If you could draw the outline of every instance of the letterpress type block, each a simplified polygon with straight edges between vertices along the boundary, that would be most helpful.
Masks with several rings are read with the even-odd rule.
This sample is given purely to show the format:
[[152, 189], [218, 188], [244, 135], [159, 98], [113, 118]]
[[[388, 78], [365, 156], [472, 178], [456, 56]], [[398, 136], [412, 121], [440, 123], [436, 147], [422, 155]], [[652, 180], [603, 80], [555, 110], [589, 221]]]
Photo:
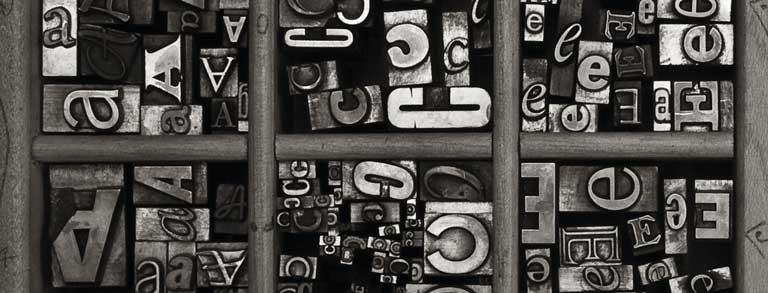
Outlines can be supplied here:
[[143, 62], [142, 37], [139, 33], [128, 32], [96, 25], [83, 24], [83, 10], [81, 7], [80, 11], [81, 21], [78, 31], [78, 68], [80, 76], [97, 76], [107, 81], [134, 84], [141, 84], [142, 80], [144, 67]]
[[139, 107], [140, 87], [123, 85], [43, 85], [43, 132], [52, 133], [73, 132], [88, 133], [97, 132], [120, 133], [139, 133]]
[[579, 45], [577, 78], [578, 83], [575, 96], [575, 101], [580, 103], [601, 104], [609, 104], [610, 88], [611, 65], [613, 53], [613, 44], [609, 42], [603, 42], [581, 41]]
[[328, 231], [329, 222], [328, 209], [324, 208], [299, 208], [281, 212], [277, 216], [277, 223], [281, 230], [290, 233], [324, 233]]
[[238, 93], [238, 67], [239, 59], [237, 49], [229, 48], [205, 48], [200, 50], [200, 58], [201, 63], [200, 70], [200, 96], [206, 98], [235, 98]]
[[157, 206], [180, 205], [203, 205], [207, 203], [208, 190], [207, 187], [207, 163], [197, 163], [193, 165], [179, 166], [135, 166], [133, 172], [134, 176], [133, 191], [134, 204], [137, 206]]
[[282, 161], [278, 162], [278, 179], [299, 179], [303, 178], [310, 179], [317, 179], [316, 161], [298, 160], [293, 161]]
[[545, 31], [545, 5], [541, 4], [525, 4], [524, 39], [525, 42], [529, 42], [537, 44], [542, 44], [545, 36], [544, 29]]
[[730, 22], [732, 11], [732, 0], [658, 0], [658, 10], [657, 14], [659, 19], [679, 19], [696, 21], [701, 22]]
[[634, 289], [633, 278], [633, 267], [630, 265], [617, 265], [613, 266], [593, 266], [571, 267], [559, 267], [559, 292], [591, 292], [595, 291], [604, 292], [627, 291]]
[[238, 103], [238, 132], [248, 132], [249, 102], [248, 83], [239, 82], [238, 95], [237, 101]]
[[334, 256], [338, 257], [340, 253], [341, 243], [341, 237], [337, 235], [319, 235], [319, 254], [329, 256]]
[[620, 48], [614, 48], [613, 52], [616, 77], [619, 79], [639, 79], [652, 78], [654, 75], [654, 67], [652, 55], [652, 47], [648, 45], [637, 46], [633, 46]]
[[730, 267], [720, 267], [722, 268], [713, 269], [700, 274], [683, 276], [669, 280], [670, 290], [671, 293], [692, 293], [701, 292], [701, 290], [705, 290], [708, 292], [713, 292], [733, 288], [733, 282]]
[[336, 18], [336, 21], [348, 26], [371, 26], [371, 17], [372, 4], [379, 2], [370, 0], [354, 1], [344, 1], [337, 3], [333, 1], [295, 0], [279, 0], [280, 28], [304, 27], [325, 27], [332, 18]]
[[470, 63], [468, 25], [467, 13], [463, 12], [449, 12], [442, 14], [443, 38], [443, 55], [444, 77], [446, 86], [450, 87], [459, 86], [470, 86]]
[[561, 166], [559, 171], [559, 211], [564, 212], [596, 212], [600, 211], [615, 212], [656, 212], [658, 207], [657, 202], [658, 167], [634, 166], [612, 167], [586, 166]]
[[637, 28], [636, 30], [638, 35], [652, 35], [656, 33], [656, 25], [655, 27], [656, 19], [657, 7], [656, 0], [640, 0], [638, 3], [638, 9]]
[[137, 241], [134, 245], [134, 255], [135, 277], [134, 287], [137, 292], [166, 292], [165, 284], [166, 280], [166, 272], [165, 270], [167, 261], [168, 243], [160, 242], [151, 242]]
[[549, 104], [548, 132], [597, 132], [597, 127], [598, 111], [597, 105], [593, 104]]
[[197, 265], [197, 283], [199, 287], [247, 287], [248, 283], [247, 261], [246, 261], [248, 254], [247, 250], [248, 244], [244, 242], [222, 242], [218, 243], [197, 243], [196, 247]]
[[560, 261], [562, 265], [567, 266], [601, 265], [610, 264], [617, 264], [621, 262], [621, 243], [619, 240], [619, 231], [617, 226], [592, 226], [588, 227], [565, 227], [560, 229]]
[[328, 161], [328, 170], [327, 174], [328, 180], [328, 185], [333, 187], [342, 185], [342, 161], [337, 161], [331, 160], [333, 161]]
[[141, 135], [201, 135], [203, 127], [202, 122], [203, 108], [199, 105], [181, 105], [177, 106], [141, 106]]
[[688, 251], [687, 239], [688, 231], [688, 206], [686, 202], [687, 193], [686, 190], [686, 179], [664, 179], [664, 186], [665, 214], [665, 254], [686, 254]]
[[552, 54], [554, 62], [551, 65], [551, 76], [550, 93], [555, 96], [570, 97], [574, 96], [574, 91], [576, 60], [575, 52], [578, 52], [577, 42], [580, 38], [582, 33], [582, 26], [580, 23], [582, 16], [582, 7], [583, 1], [564, 1], [559, 8], [557, 36], [558, 38]]
[[637, 218], [633, 218], [627, 221], [629, 238], [632, 240], [633, 248], [633, 255], [638, 256], [657, 252], [664, 249], [661, 230], [659, 226], [660, 224], [656, 217], [652, 215], [644, 215]]
[[637, 22], [637, 13], [634, 11], [606, 10], [601, 10], [600, 13], [601, 28], [603, 29], [603, 36], [607, 41], [618, 42], [633, 42], [636, 34]]
[[202, 11], [194, 9], [187, 9], [189, 10], [177, 11], [171, 11], [167, 12], [167, 24], [166, 31], [173, 33], [200, 34], [210, 34], [218, 32], [217, 23], [217, 13], [214, 11]]
[[42, 13], [43, 17], [42, 24], [43, 35], [42, 44], [42, 72], [43, 76], [77, 76], [78, 54], [77, 34], [78, 28], [78, 13], [76, 0], [44, 0], [42, 3]]
[[661, 24], [659, 27], [659, 41], [660, 59], [659, 63], [661, 66], [672, 65], [734, 65], [734, 29], [732, 24]]
[[449, 285], [427, 284], [409, 284], [411, 283], [405, 285], [406, 291], [408, 293], [417, 293], [440, 292], [457, 292], [480, 293], [491, 293], [492, 288], [491, 286], [473, 285]]
[[180, 293], [194, 293], [196, 289], [196, 285], [194, 276], [196, 275], [196, 262], [195, 258], [196, 254], [196, 246], [195, 242], [178, 242], [168, 242], [168, 261], [166, 269], [166, 284], [167, 292]]
[[678, 82], [674, 82], [674, 98], [673, 102], [674, 110], [674, 131], [691, 131], [695, 132], [710, 131], [719, 131], [719, 125], [720, 119], [719, 115], [720, 95], [719, 84], [715, 81], [703, 81], [697, 82], [682, 81]]
[[234, 234], [243, 235], [247, 234], [247, 191], [244, 184], [219, 184], [216, 189], [216, 207], [214, 211], [214, 233], [227, 234]]
[[[554, 163], [521, 163], [522, 195], [524, 199], [524, 211], [523, 218], [530, 217], [536, 219], [534, 227], [526, 227], [525, 221], [523, 221], [522, 238], [522, 243], [555, 244], [555, 221], [556, 213], [555, 209], [556, 167]], [[532, 184], [525, 184], [529, 182]]]
[[194, 48], [194, 37], [187, 35], [154, 35], [146, 34], [144, 38], [145, 62], [144, 85], [144, 95], [142, 99], [142, 105], [166, 105], [191, 104], [194, 96], [192, 83], [193, 75], [192, 49]]
[[153, 0], [78, 0], [79, 4], [78, 9], [80, 13], [80, 23], [85, 24], [121, 24], [144, 25], [153, 24], [154, 20], [153, 17], [155, 12]]
[[695, 239], [721, 239], [726, 240], [731, 239], [731, 200], [733, 192], [733, 180], [695, 180], [695, 204], [696, 208]]
[[401, 238], [403, 246], [406, 247], [423, 247], [424, 243], [424, 231], [412, 231], [408, 230], [410, 231], [404, 231], [402, 234], [402, 238]]
[[384, 24], [387, 46], [387, 59], [389, 63], [389, 86], [397, 86], [427, 84], [432, 82], [432, 77], [428, 20], [427, 11], [423, 10], [384, 12]]
[[379, 224], [396, 223], [400, 222], [400, 206], [398, 202], [380, 202], [362, 202], [350, 203], [350, 223], [358, 223]]
[[280, 255], [280, 262], [279, 277], [292, 278], [298, 278], [311, 280], [316, 279], [317, 271], [317, 257], [303, 256]]
[[[472, 4], [470, 12], [471, 22], [473, 33], [473, 41], [475, 49], [488, 49], [492, 47], [492, 39], [491, 30], [493, 13], [491, 13], [491, 2], [487, 0], [472, 0]], [[432, 0], [424, 0], [428, 2]]]
[[210, 213], [208, 209], [200, 208], [136, 208], [136, 240], [142, 241], [208, 241], [210, 232]]
[[125, 226], [125, 206], [121, 193], [124, 186], [123, 165], [51, 165], [49, 171], [49, 181], [51, 189], [49, 196], [51, 208], [49, 222], [49, 237], [52, 241], [51, 246], [51, 279], [54, 287], [86, 286], [93, 287], [125, 286], [127, 277]]
[[671, 81], [653, 81], [654, 95], [654, 106], [653, 131], [672, 131], [672, 97], [673, 99]]
[[523, 91], [521, 110], [522, 109], [521, 127], [523, 132], [545, 132], [547, 129], [547, 102], [548, 90], [547, 59], [523, 59], [523, 81], [522, 85]]
[[343, 28], [297, 28], [293, 29], [288, 29], [284, 35], [284, 42], [287, 47], [292, 48], [325, 49], [329, 49], [350, 48], [354, 43], [355, 39], [355, 35], [351, 30]]
[[551, 260], [551, 252], [549, 248], [544, 248], [540, 249], [525, 249], [525, 264], [526, 288], [528, 293], [552, 293], [553, 285], [553, 280], [552, 273], [554, 270]]
[[641, 283], [644, 285], [649, 285], [649, 284], [665, 280], [679, 276], [679, 275], [676, 263], [673, 257], [668, 257], [656, 262], [647, 263], [642, 265], [638, 265], [638, 272], [640, 276]]
[[224, 10], [221, 17], [223, 29], [222, 28], [223, 34], [222, 38], [224, 47], [232, 47], [247, 48], [248, 38], [247, 28], [248, 12], [247, 10]]
[[613, 107], [614, 112], [613, 123], [615, 127], [634, 127], [641, 126], [642, 124], [641, 118], [643, 114], [643, 102], [641, 101], [642, 93], [642, 85], [640, 81], [636, 81], [632, 82], [616, 82], [613, 89], [614, 103]]
[[379, 86], [370, 86], [360, 87], [309, 94], [307, 97], [310, 114], [310, 122], [313, 130], [347, 127], [355, 125], [378, 123], [384, 121], [384, 110]]
[[236, 130], [238, 126], [237, 121], [238, 110], [237, 99], [233, 98], [211, 98], [210, 119], [210, 126], [213, 132], [217, 132], [221, 131], [224, 132], [230, 130]]
[[[425, 210], [425, 238], [424, 247], [425, 275], [449, 276], [490, 275], [494, 272], [491, 265], [491, 255], [493, 255], [491, 244], [492, 218], [492, 204], [487, 202], [467, 203], [433, 202], [427, 202]], [[451, 241], [456, 241], [456, 245], [441, 245], [443, 237], [456, 233]], [[449, 255], [461, 256], [448, 258]]]
[[492, 167], [490, 162], [425, 161], [419, 163], [420, 195], [420, 200], [429, 201], [490, 201], [492, 196]]
[[378, 200], [387, 199], [404, 201], [408, 199], [417, 197], [416, 181], [417, 167], [415, 161], [391, 161], [387, 162], [367, 161], [345, 161], [342, 163], [343, 189], [344, 200]]
[[387, 102], [387, 107], [388, 120], [394, 127], [407, 129], [418, 128], [478, 128], [489, 124], [492, 103], [490, 96], [485, 89], [476, 87], [455, 87], [453, 88], [398, 88], [392, 91]]
[[287, 71], [289, 83], [289, 91], [291, 95], [298, 95], [308, 93], [312, 93], [340, 89], [339, 80], [336, 61], [328, 61], [324, 62], [309, 63], [291, 66], [287, 66]]

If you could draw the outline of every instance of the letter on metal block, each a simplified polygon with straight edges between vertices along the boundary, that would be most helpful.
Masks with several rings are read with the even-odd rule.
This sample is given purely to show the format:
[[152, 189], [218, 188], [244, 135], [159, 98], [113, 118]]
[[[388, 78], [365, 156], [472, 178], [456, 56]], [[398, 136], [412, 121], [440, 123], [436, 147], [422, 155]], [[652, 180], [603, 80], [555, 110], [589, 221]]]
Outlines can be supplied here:
[[561, 166], [559, 174], [559, 211], [564, 212], [596, 212], [600, 211], [617, 212], [657, 212], [657, 191], [658, 168], [641, 166], [637, 167], [609, 167], [587, 166]]
[[696, 208], [695, 239], [722, 239], [726, 240], [731, 239], [731, 201], [733, 190], [733, 180], [695, 180], [695, 196], [694, 194]]
[[[540, 244], [555, 244], [555, 219], [556, 215], [555, 206], [556, 174], [556, 167], [554, 163], [521, 163], [521, 176], [523, 183], [524, 212], [527, 214], [535, 214], [536, 222], [536, 228], [529, 228], [523, 227], [522, 232], [522, 243], [529, 244], [533, 243]], [[526, 180], [531, 182], [537, 188], [527, 188]], [[531, 194], [532, 190], [536, 190], [539, 194]], [[524, 213], [523, 217], [527, 217]]]
[[459, 87], [455, 88], [397, 88], [391, 92], [387, 103], [388, 109], [387, 113], [389, 122], [394, 126], [400, 128], [477, 128], [485, 126], [490, 122], [491, 106], [491, 97], [485, 89], [472, 87]]
[[77, 35], [78, 29], [78, 13], [76, 0], [46, 0], [42, 2], [42, 13], [43, 17], [42, 24], [43, 35], [42, 44], [42, 72], [43, 76], [67, 76], [72, 77], [77, 75], [78, 53]]
[[384, 12], [384, 23], [386, 39], [388, 44], [387, 57], [389, 64], [389, 86], [395, 86], [426, 84], [432, 82], [432, 77], [428, 20], [427, 19], [427, 10]]
[[[491, 259], [492, 251], [491, 247], [492, 207], [490, 203], [461, 203], [427, 202], [425, 210], [425, 240], [424, 244], [425, 274], [430, 275], [456, 276], [467, 275], [492, 275]], [[453, 241], [457, 241], [457, 245], [440, 245], [443, 238], [450, 234]]]
[[606, 42], [580, 41], [577, 66], [577, 85], [575, 101], [580, 103], [601, 104], [609, 104], [611, 67], [613, 48], [613, 43]]

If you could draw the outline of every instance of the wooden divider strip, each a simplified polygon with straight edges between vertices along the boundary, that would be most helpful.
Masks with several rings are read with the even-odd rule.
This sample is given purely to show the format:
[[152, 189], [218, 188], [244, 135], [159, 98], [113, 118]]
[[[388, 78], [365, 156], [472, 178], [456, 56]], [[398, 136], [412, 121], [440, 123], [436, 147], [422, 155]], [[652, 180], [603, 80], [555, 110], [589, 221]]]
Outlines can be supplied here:
[[493, 292], [517, 292], [519, 276], [518, 271], [519, 245], [519, 194], [518, 189], [520, 160], [519, 162], [520, 98], [521, 69], [520, 20], [520, 1], [494, 0], [493, 42], [494, 50], [494, 68], [493, 115], [494, 123], [493, 136], [494, 198], [493, 227], [494, 232], [493, 249]]
[[274, 223], [275, 215], [276, 168], [275, 153], [275, 117], [278, 80], [276, 76], [277, 48], [277, 0], [251, 0], [249, 12], [249, 49], [250, 59], [249, 70], [249, 105], [248, 162], [249, 174], [248, 187], [249, 191], [248, 202], [249, 209], [248, 216], [250, 220], [248, 237], [249, 247], [248, 263], [249, 283], [248, 293], [267, 293], [276, 292], [277, 273], [276, 260], [276, 236]]

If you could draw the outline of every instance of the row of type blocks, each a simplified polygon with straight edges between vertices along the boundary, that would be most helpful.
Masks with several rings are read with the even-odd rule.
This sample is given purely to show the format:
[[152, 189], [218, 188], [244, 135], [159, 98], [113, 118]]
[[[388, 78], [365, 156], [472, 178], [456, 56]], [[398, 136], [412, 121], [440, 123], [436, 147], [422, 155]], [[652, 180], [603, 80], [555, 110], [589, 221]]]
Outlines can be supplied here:
[[[51, 165], [49, 169], [50, 199], [49, 234], [51, 240], [52, 282], [54, 287], [132, 287], [137, 292], [195, 292], [196, 288], [243, 288], [247, 286], [247, 242], [230, 240], [246, 235], [246, 193], [243, 185], [226, 183], [217, 185], [213, 209], [209, 209], [207, 166], [204, 162], [188, 165], [164, 166], [134, 166], [133, 172], [132, 197], [128, 192], [125, 182], [124, 166], [117, 164], [97, 165], [91, 164]], [[129, 239], [126, 227], [129, 219], [135, 219], [135, 231], [133, 239]], [[128, 286], [129, 263], [133, 263], [134, 285]], [[133, 246], [133, 254], [125, 250]], [[131, 213], [128, 206], [136, 207]]]
[[[46, 81], [43, 87], [43, 132], [50, 133], [80, 132], [137, 133], [144, 135], [179, 134], [198, 135], [209, 129], [213, 132], [247, 132], [248, 103], [244, 53], [247, 42], [247, 19], [248, 0], [42, 0], [42, 73]], [[204, 108], [209, 116], [204, 118]], [[159, 28], [163, 22], [168, 26]]]
[[[719, 68], [726, 70], [734, 64], [734, 29], [731, 20], [733, 2], [728, 0], [688, 1], [660, 0], [629, 1], [621, 6], [630, 6], [634, 9], [612, 9], [597, 1], [579, 0], [560, 3], [556, 1], [522, 1], [524, 33], [522, 39], [529, 55], [536, 55], [543, 50], [545, 59], [526, 55], [523, 60], [522, 109], [521, 130], [527, 132], [593, 132], [600, 130], [700, 131], [733, 131], [733, 83], [729, 80], [712, 80], [704, 74], [691, 73], [690, 68], [704, 68], [713, 72]], [[678, 80], [658, 79], [654, 74], [660, 71], [666, 74], [679, 72], [696, 78], [675, 76]], [[546, 18], [547, 12], [557, 12], [557, 17]], [[612, 121], [600, 122], [598, 117], [606, 117]], [[599, 17], [599, 21], [592, 21], [591, 17]], [[548, 30], [550, 23], [554, 30]]]
[[[367, 276], [356, 274], [359, 279], [346, 280], [361, 292], [368, 292], [379, 283], [392, 285], [392, 292], [416, 292], [409, 287], [445, 276], [465, 278], [492, 275], [488, 257], [492, 254], [491, 162], [385, 161], [285, 161], [279, 163], [277, 221], [279, 231], [287, 237], [317, 237], [320, 246], [316, 252], [297, 255], [294, 248], [287, 247], [281, 253], [280, 276], [287, 279], [302, 279], [307, 289], [329, 282], [323, 276], [342, 279], [347, 269], [365, 271], [377, 277], [376, 282], [366, 283]], [[521, 243], [526, 249], [526, 270], [530, 270], [527, 288], [531, 292], [552, 292], [553, 284], [548, 274], [557, 272], [551, 256], [560, 257], [560, 292], [631, 290], [668, 279], [673, 292], [690, 292], [688, 279], [693, 278], [722, 289], [729, 288], [731, 277], [728, 267], [692, 275], [681, 275], [673, 256], [685, 257], [689, 253], [688, 246], [732, 240], [732, 180], [700, 179], [660, 179], [657, 166], [599, 166], [557, 165], [553, 163], [522, 163], [521, 168]], [[612, 215], [611, 220], [621, 219], [613, 225], [577, 226], [565, 224], [558, 228], [557, 215], [577, 217], [591, 214]], [[634, 279], [632, 257], [642, 260], [659, 256], [660, 261], [636, 265], [638, 270], [659, 270], [639, 279]], [[628, 259], [622, 259], [623, 237], [632, 249]], [[599, 286], [589, 274], [595, 274], [600, 281], [619, 280]], [[487, 286], [481, 279], [471, 279], [469, 285]], [[558, 255], [552, 253], [551, 245], [559, 245]], [[693, 184], [693, 192], [687, 192], [689, 182]]]

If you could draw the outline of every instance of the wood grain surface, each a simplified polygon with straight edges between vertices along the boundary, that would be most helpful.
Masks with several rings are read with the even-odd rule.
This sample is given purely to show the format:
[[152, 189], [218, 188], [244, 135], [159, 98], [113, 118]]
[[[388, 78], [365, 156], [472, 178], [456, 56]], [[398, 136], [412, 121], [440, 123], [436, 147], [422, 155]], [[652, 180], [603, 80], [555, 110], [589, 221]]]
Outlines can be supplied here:
[[586, 159], [608, 160], [613, 159], [666, 160], [727, 159], [733, 158], [733, 133], [727, 132], [698, 133], [678, 132], [623, 132], [599, 133], [526, 133], [521, 135], [521, 158], [527, 159], [567, 160]]
[[275, 118], [278, 80], [277, 75], [277, 9], [278, 1], [270, 0], [251, 0], [249, 14], [249, 51], [250, 55], [249, 108], [248, 158], [249, 178], [248, 215], [250, 222], [248, 233], [249, 251], [248, 262], [249, 284], [248, 292], [255, 293], [276, 292], [277, 274], [276, 259], [277, 255], [276, 234], [274, 223], [276, 206], [275, 201], [276, 184], [275, 139]]
[[491, 133], [411, 133], [409, 134], [323, 134], [301, 135], [278, 135], [276, 141], [277, 160], [308, 159], [327, 159], [331, 160], [348, 159], [420, 159], [491, 159]]
[[768, 0], [734, 1], [736, 26], [736, 68], [737, 73], [735, 102], [736, 106], [736, 160], [735, 195], [736, 199], [735, 214], [736, 263], [734, 272], [736, 292], [765, 292], [768, 285], [768, 247], [766, 236], [768, 232], [768, 169], [765, 164], [768, 160], [768, 100], [768, 27]]
[[42, 215], [42, 199], [39, 168], [32, 161], [30, 151], [31, 137], [37, 133], [32, 120], [39, 115], [39, 99], [31, 98], [40, 95], [40, 42], [35, 38], [30, 38], [29, 33], [40, 30], [40, 1], [17, 1], [5, 0], [0, 3], [0, 40], [0, 50], [5, 53], [0, 56], [0, 93], [0, 147], [0, 236], [0, 292], [43, 292], [42, 286], [44, 274], [42, 270], [40, 239], [43, 228], [40, 219]]
[[92, 135], [46, 135], [35, 137], [32, 152], [35, 160], [48, 163], [59, 162], [171, 162], [206, 161], [212, 162], [221, 161], [246, 161], [246, 135], [156, 136], [122, 135], [96, 136]]
[[493, 111], [494, 127], [493, 132], [494, 200], [493, 225], [494, 230], [493, 243], [493, 292], [516, 292], [519, 287], [519, 258], [520, 254], [519, 221], [519, 172], [520, 166], [519, 153], [520, 107], [521, 61], [520, 9], [522, 5], [518, 1], [496, 0], [494, 4], [493, 24], [494, 72]]

